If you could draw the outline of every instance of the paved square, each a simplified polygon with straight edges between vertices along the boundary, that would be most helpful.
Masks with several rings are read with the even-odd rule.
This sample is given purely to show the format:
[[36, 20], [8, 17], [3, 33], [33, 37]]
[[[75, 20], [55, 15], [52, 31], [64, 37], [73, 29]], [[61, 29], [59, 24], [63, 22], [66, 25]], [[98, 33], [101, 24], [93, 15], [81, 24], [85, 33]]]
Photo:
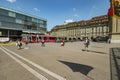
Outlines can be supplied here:
[[29, 68], [35, 71], [39, 74], [43, 75], [45, 77], [49, 80], [62, 80], [66, 78], [66, 80], [110, 80], [110, 48], [116, 47], [120, 47], [120, 44], [113, 44], [99, 43], [91, 42], [89, 47], [89, 51], [82, 51], [84, 48], [83, 42], [68, 42], [64, 44], [66, 45], [64, 46], [60, 46], [60, 43], [45, 43], [45, 47], [43, 47], [42, 48], [41, 43], [34, 43], [28, 44], [29, 49], [24, 49], [25, 47], [25, 45], [22, 46], [23, 48], [19, 50], [17, 48], [15, 45], [4, 46], [3, 48], [1, 45], [0, 56], [0, 80], [40, 80], [36, 76], [31, 73], [30, 72], [30, 71], [26, 69], [8, 55], [6, 53], [8, 53], [10, 54], [18, 60], [23, 64], [27, 65]]

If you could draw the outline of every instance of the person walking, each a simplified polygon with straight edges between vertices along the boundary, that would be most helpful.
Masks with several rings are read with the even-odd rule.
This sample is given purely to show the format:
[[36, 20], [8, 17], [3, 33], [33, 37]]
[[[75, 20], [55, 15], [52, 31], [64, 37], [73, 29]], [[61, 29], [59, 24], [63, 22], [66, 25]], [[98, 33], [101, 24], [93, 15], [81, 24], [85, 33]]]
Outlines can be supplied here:
[[62, 46], [66, 45], [65, 44], [64, 38], [63, 40], [62, 38], [61, 45]]
[[111, 44], [109, 43], [111, 43], [111, 39], [109, 38], [108, 37], [107, 43]]
[[18, 50], [21, 49], [22, 45], [22, 42], [19, 40], [16, 41], [16, 45], [18, 48]]
[[43, 38], [41, 41], [41, 46], [44, 47], [45, 47], [45, 40]]
[[28, 34], [26, 34], [25, 39], [25, 49], [28, 49], [29, 47], [28, 48], [29, 38]]
[[85, 49], [85, 51], [88, 51], [88, 47], [90, 43], [89, 39], [88, 38], [87, 36], [84, 41]]

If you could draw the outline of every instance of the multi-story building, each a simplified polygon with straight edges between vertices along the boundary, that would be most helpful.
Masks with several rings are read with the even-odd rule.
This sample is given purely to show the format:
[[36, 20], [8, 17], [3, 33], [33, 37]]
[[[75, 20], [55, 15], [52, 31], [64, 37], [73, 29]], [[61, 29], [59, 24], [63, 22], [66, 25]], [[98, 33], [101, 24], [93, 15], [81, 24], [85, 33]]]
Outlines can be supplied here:
[[99, 36], [109, 36], [109, 30], [108, 21], [108, 17], [107, 15], [103, 15], [101, 16], [93, 17], [93, 18], [89, 20], [85, 20], [77, 22], [72, 22], [67, 24], [59, 25], [58, 25], [54, 27], [53, 28], [51, 31], [51, 35], [56, 37], [59, 38], [63, 38], [68, 40], [73, 39], [81, 39], [85, 37], [93, 38]]
[[21, 35], [26, 33], [33, 34], [31, 33], [40, 34], [44, 34], [41, 32], [46, 32], [47, 30], [47, 20], [43, 18], [40, 18], [36, 16], [31, 16], [33, 15], [28, 14], [15, 10], [7, 8], [0, 6], [0, 36], [6, 36], [10, 38], [22, 37], [21, 36]]

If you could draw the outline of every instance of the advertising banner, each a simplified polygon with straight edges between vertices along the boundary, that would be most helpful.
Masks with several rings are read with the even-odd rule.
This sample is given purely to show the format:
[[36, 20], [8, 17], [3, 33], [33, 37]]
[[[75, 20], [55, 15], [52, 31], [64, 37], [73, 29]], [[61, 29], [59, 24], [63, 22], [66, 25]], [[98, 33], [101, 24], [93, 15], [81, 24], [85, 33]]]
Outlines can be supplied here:
[[9, 40], [9, 38], [7, 37], [0, 37], [0, 42], [8, 42]]

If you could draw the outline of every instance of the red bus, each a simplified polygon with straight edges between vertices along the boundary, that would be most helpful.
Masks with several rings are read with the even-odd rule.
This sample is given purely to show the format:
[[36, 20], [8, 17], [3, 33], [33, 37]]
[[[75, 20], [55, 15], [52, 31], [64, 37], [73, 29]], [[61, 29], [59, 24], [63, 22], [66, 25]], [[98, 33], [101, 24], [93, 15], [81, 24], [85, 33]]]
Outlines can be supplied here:
[[[42, 42], [41, 41], [43, 38], [45, 42], [55, 42], [56, 41], [56, 37], [48, 35], [41, 35], [39, 36], [35, 35], [32, 35], [28, 36], [28, 41], [32, 43], [38, 42]], [[26, 36], [22, 37], [22, 42], [25, 42], [26, 41], [25, 37]]]
[[41, 35], [41, 40], [42, 38], [46, 41], [44, 42], [55, 42], [56, 41], [56, 37], [55, 37], [48, 35], [43, 35], [42, 37]]

